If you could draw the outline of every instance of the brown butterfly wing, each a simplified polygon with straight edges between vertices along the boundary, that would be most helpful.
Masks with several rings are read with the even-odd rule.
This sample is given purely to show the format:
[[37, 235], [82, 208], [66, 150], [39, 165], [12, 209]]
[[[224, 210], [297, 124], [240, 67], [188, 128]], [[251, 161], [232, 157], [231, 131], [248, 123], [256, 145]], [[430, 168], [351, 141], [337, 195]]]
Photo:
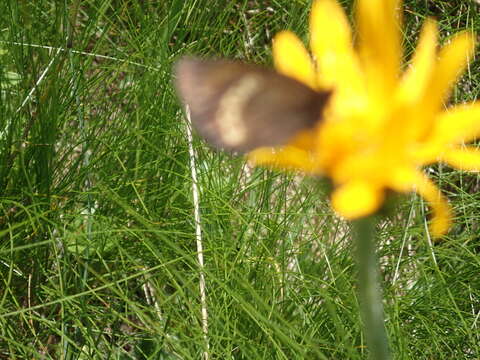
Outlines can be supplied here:
[[321, 118], [323, 109], [330, 95], [330, 92], [317, 92], [295, 80], [259, 66], [250, 65], [239, 62], [222, 60], [202, 60], [191, 58], [186, 58], [179, 61], [176, 67], [176, 86], [183, 101], [189, 105], [193, 125], [202, 136], [214, 146], [233, 151], [246, 152], [258, 147], [283, 145], [301, 130], [314, 126]]

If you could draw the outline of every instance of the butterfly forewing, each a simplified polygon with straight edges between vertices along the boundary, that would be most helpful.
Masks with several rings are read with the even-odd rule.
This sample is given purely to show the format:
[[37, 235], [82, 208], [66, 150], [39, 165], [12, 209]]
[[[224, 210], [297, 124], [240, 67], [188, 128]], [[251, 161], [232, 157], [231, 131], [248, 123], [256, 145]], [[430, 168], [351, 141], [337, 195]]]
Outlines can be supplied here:
[[264, 68], [239, 62], [223, 60], [203, 60], [186, 57], [178, 62], [176, 68], [176, 86], [183, 101], [189, 106], [193, 125], [202, 136], [214, 146], [233, 151], [246, 152], [258, 147], [283, 145], [301, 130], [314, 126], [321, 118], [322, 111], [330, 95], [328, 92], [317, 92], [293, 79]]

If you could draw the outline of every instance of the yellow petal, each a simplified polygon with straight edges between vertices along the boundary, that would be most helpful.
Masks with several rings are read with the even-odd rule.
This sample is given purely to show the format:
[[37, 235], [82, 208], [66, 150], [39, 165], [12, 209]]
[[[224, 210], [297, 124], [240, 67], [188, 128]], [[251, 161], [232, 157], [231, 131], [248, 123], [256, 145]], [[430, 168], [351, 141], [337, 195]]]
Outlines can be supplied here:
[[333, 87], [341, 91], [345, 88], [351, 88], [358, 89], [360, 86], [360, 75], [357, 58], [353, 48], [351, 29], [347, 18], [341, 6], [334, 0], [318, 0], [313, 2], [310, 19], [310, 45], [317, 62], [318, 68], [318, 81], [321, 86], [325, 88]]
[[312, 6], [310, 18], [310, 45], [313, 52], [317, 57], [325, 52], [333, 51], [336, 52], [341, 52], [352, 47], [352, 37], [349, 22], [341, 6], [334, 0], [315, 0]]
[[399, 100], [410, 105], [417, 103], [424, 95], [432, 75], [436, 59], [436, 51], [437, 27], [435, 22], [431, 19], [427, 19], [423, 26], [418, 44], [409, 68], [405, 73], [399, 88]]
[[467, 171], [471, 171], [480, 172], [480, 149], [471, 147], [467, 147], [465, 148], [456, 148], [445, 151], [442, 155], [442, 161], [455, 168]]
[[315, 70], [309, 54], [300, 40], [296, 35], [289, 31], [284, 31], [277, 34], [274, 39], [273, 46], [273, 53], [275, 68], [281, 73], [285, 75], [296, 79], [306, 84], [315, 89], [317, 88]]
[[383, 103], [391, 95], [397, 82], [399, 73], [401, 56], [401, 51], [399, 27], [400, 23], [398, 8], [401, 2], [398, 0], [359, 0], [357, 3], [356, 13], [359, 32], [359, 47], [362, 58], [362, 63], [367, 76], [367, 82], [370, 89], [369, 93]]
[[291, 145], [297, 148], [302, 149], [308, 151], [313, 151], [315, 148], [316, 139], [315, 138], [316, 131], [308, 130], [304, 130], [296, 134], [293, 139], [289, 141], [289, 145]]
[[472, 103], [453, 107], [442, 113], [437, 117], [435, 126], [428, 140], [428, 141], [441, 147], [450, 144], [454, 144], [462, 142], [468, 142], [480, 136], [480, 102], [478, 103]]
[[430, 226], [431, 233], [435, 237], [440, 237], [446, 233], [451, 224], [451, 217], [452, 219], [451, 209], [447, 201], [442, 195], [436, 185], [427, 177], [422, 173], [417, 170], [404, 168], [402, 169], [396, 169], [392, 174], [390, 186], [396, 191], [403, 192], [416, 191], [427, 201], [432, 210], [433, 214]]
[[348, 219], [354, 219], [371, 214], [378, 210], [384, 199], [384, 193], [381, 189], [363, 181], [352, 181], [338, 187], [332, 194], [332, 205], [336, 212]]
[[311, 153], [293, 146], [287, 146], [278, 149], [274, 148], [259, 148], [254, 150], [247, 155], [248, 160], [252, 162], [254, 165], [269, 166], [274, 168], [292, 170], [299, 170], [309, 174], [315, 174], [318, 167]]
[[464, 32], [454, 36], [448, 45], [443, 47], [439, 54], [439, 59], [433, 75], [428, 86], [428, 90], [425, 94], [421, 105], [428, 111], [433, 112], [438, 111], [448, 94], [456, 79], [460, 76], [469, 60], [473, 56], [474, 46], [474, 40], [472, 34]]
[[[421, 140], [431, 131], [433, 122], [435, 117], [429, 110], [424, 108], [422, 102], [425, 96], [429, 91], [429, 86], [433, 75], [436, 62], [436, 49], [437, 29], [436, 24], [432, 19], [427, 19], [422, 29], [418, 45], [409, 68], [405, 73], [399, 87], [396, 101], [399, 107], [403, 107], [401, 122], [395, 120], [396, 124], [391, 124], [394, 128], [391, 132], [403, 134], [404, 138], [414, 142], [417, 139]], [[398, 130], [394, 127], [400, 127]]]
[[447, 201], [441, 194], [438, 188], [426, 176], [422, 176], [422, 178], [416, 183], [417, 191], [421, 196], [427, 200], [433, 212], [433, 216], [430, 225], [431, 232], [434, 237], [439, 237], [445, 234], [448, 230], [451, 224], [452, 215], [451, 213], [451, 209]]

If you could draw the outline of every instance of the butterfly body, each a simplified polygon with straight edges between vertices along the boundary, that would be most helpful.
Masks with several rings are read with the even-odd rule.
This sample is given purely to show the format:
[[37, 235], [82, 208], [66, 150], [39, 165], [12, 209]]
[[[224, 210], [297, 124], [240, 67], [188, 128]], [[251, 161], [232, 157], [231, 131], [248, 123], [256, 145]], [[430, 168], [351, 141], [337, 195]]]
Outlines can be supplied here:
[[283, 145], [300, 131], [312, 127], [321, 120], [323, 110], [330, 96], [330, 92], [318, 92], [298, 81], [262, 67], [229, 60], [204, 60], [193, 58], [184, 58], [176, 64], [176, 86], [183, 101], [189, 105], [193, 125], [206, 140], [216, 147], [238, 152], [247, 152], [258, 147]]

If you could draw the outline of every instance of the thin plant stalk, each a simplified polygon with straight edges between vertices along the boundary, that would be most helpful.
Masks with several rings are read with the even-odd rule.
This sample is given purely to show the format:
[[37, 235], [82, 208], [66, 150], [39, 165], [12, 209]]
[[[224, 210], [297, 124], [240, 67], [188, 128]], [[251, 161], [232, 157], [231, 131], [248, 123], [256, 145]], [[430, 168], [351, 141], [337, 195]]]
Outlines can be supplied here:
[[375, 217], [368, 217], [370, 218], [361, 219], [354, 222], [353, 232], [356, 244], [358, 275], [358, 290], [360, 301], [361, 313], [364, 326], [364, 331], [371, 360], [387, 360], [391, 359], [388, 343], [388, 339], [386, 330], [381, 290], [379, 279], [378, 260], [376, 255], [375, 240]]
[[201, 308], [201, 320], [205, 346], [203, 353], [203, 360], [209, 360], [209, 349], [208, 326], [208, 313], [207, 304], [206, 285], [204, 267], [204, 256], [202, 238], [201, 220], [200, 216], [199, 193], [195, 160], [196, 158], [196, 154], [193, 145], [193, 139], [191, 125], [190, 111], [187, 105], [186, 109], [187, 123], [187, 136], [189, 148], [190, 163], [192, 180], [192, 187], [194, 211], [195, 228], [197, 251], [199, 270], [199, 284]]

